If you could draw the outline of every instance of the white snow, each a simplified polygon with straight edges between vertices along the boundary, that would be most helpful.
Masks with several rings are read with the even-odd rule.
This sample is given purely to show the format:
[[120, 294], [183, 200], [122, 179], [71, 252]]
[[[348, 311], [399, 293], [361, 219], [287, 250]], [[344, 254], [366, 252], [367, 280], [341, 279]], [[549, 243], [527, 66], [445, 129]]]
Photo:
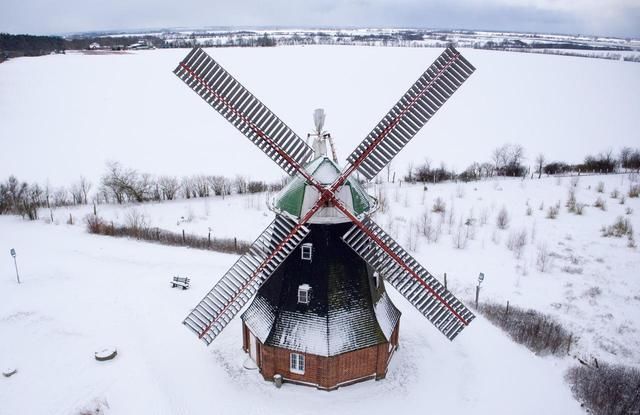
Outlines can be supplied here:
[[[70, 54], [8, 60], [0, 66], [0, 178], [13, 173], [24, 180], [50, 181], [54, 185], [66, 185], [83, 173], [95, 183], [104, 170], [106, 160], [116, 160], [141, 171], [157, 174], [244, 174], [260, 179], [274, 180], [281, 177], [281, 170], [171, 73], [187, 52], [186, 48], [101, 55]], [[393, 169], [404, 175], [408, 161], [421, 162], [426, 156], [436, 163], [443, 160], [460, 170], [473, 161], [488, 159], [493, 148], [506, 142], [524, 143], [531, 159], [542, 150], [548, 158], [579, 162], [585, 153], [640, 143], [640, 133], [636, 122], [640, 99], [640, 65], [631, 62], [461, 49], [478, 70], [394, 161]], [[301, 47], [208, 49], [207, 51], [302, 137], [313, 129], [312, 111], [320, 106], [327, 111], [326, 129], [334, 136], [340, 160], [344, 160], [442, 50], [427, 48], [388, 48], [331, 46]]]
[[[182, 319], [234, 260], [233, 256], [86, 234], [81, 227], [24, 222], [18, 218], [2, 216], [0, 220], [0, 250], [15, 246], [24, 282], [19, 286], [13, 279], [13, 263], [0, 260], [0, 366], [15, 366], [19, 373], [2, 381], [0, 393], [3, 414], [74, 414], [99, 402], [108, 404], [108, 413], [198, 414], [215, 412], [232, 414], [261, 413], [303, 414], [318, 412], [364, 414], [428, 407], [434, 413], [461, 413], [582, 414], [561, 377], [570, 361], [535, 357], [527, 349], [512, 342], [499, 330], [480, 317], [451, 344], [397, 295], [393, 298], [404, 311], [401, 327], [400, 344], [384, 381], [363, 383], [326, 394], [315, 389], [285, 384], [281, 390], [264, 381], [258, 373], [241, 367], [246, 356], [241, 350], [241, 322], [237, 317], [208, 349], [180, 324]], [[96, 362], [92, 352], [106, 343], [115, 345], [120, 353], [112, 362]], [[185, 291], [168, 288], [174, 272], [191, 276], [193, 288]]]
[[[583, 414], [562, 377], [572, 358], [537, 357], [479, 316], [453, 343], [447, 340], [390, 287], [388, 293], [401, 312], [400, 343], [384, 381], [360, 383], [329, 394], [286, 384], [279, 390], [242, 366], [240, 318], [236, 318], [208, 349], [180, 322], [235, 261], [236, 256], [86, 234], [82, 219], [93, 207], [40, 209], [41, 220], [33, 222], [0, 215], [0, 361], [0, 365], [19, 370], [10, 378], [0, 378], [0, 413], [73, 414], [97, 405], [110, 413], [196, 414], [203, 413], [352, 413], [412, 412], [424, 408], [431, 413]], [[390, 184], [367, 190], [386, 194], [390, 210], [376, 213], [375, 220], [426, 267], [439, 278], [446, 272], [450, 289], [470, 305], [479, 271], [486, 274], [480, 298], [551, 313], [580, 338], [573, 354], [637, 366], [640, 359], [640, 290], [638, 249], [627, 248], [625, 239], [601, 238], [599, 229], [623, 215], [639, 230], [640, 200], [628, 198], [623, 206], [608, 194], [615, 188], [624, 193], [629, 187], [629, 175], [581, 177], [577, 183], [577, 200], [588, 205], [582, 217], [568, 213], [564, 205], [572, 178], [502, 179], [465, 184], [420, 185]], [[280, 177], [280, 171], [267, 158], [170, 73], [187, 50], [156, 50], [105, 56], [73, 54], [11, 60], [0, 65], [0, 178], [13, 173], [21, 178], [67, 185], [83, 173], [95, 181], [110, 158], [140, 170], [158, 174], [245, 174], [264, 179]], [[400, 176], [409, 160], [456, 160], [456, 168], [489, 156], [490, 149], [506, 141], [524, 144], [530, 156], [542, 150], [549, 159], [579, 160], [584, 153], [638, 144], [637, 113], [640, 106], [640, 65], [626, 62], [468, 50], [462, 51], [479, 70], [393, 163]], [[218, 49], [208, 51], [301, 135], [313, 127], [311, 113], [319, 105], [328, 111], [327, 128], [336, 138], [339, 156], [343, 159], [437, 55], [437, 50], [329, 47], [293, 47], [269, 49]], [[266, 194], [136, 205], [98, 206], [98, 215], [121, 224], [132, 209], [142, 212], [150, 226], [252, 240], [273, 220], [266, 208]], [[451, 227], [445, 215], [439, 242], [430, 243], [415, 229], [438, 196], [454, 208]], [[475, 217], [474, 236], [464, 249], [454, 249], [452, 241], [460, 222]], [[511, 232], [526, 230], [528, 243], [519, 259], [504, 246]], [[549, 272], [536, 270], [537, 248], [544, 243], [554, 256]], [[93, 353], [107, 345], [118, 348], [118, 356], [110, 362], [96, 362]], [[511, 218], [508, 230], [496, 230], [495, 215], [505, 205]], [[171, 277], [177, 274], [191, 278], [190, 290], [170, 289]], [[16, 248], [22, 283], [17, 285], [9, 248]], [[560, 200], [560, 216], [554, 220], [545, 218], [546, 208]], [[607, 211], [591, 207], [598, 196], [607, 200]], [[599, 181], [606, 183], [603, 195], [594, 191]], [[430, 213], [435, 228], [440, 216]], [[71, 213], [75, 225], [64, 224]]]

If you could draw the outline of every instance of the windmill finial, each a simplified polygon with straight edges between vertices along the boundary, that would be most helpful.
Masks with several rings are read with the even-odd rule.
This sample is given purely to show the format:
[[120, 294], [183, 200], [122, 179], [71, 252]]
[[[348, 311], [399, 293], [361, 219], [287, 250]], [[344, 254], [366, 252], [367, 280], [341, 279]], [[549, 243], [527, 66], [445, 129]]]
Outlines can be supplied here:
[[326, 116], [324, 109], [320, 108], [314, 111], [314, 115], [313, 116], [317, 134], [319, 137], [322, 133], [322, 131], [324, 124]]

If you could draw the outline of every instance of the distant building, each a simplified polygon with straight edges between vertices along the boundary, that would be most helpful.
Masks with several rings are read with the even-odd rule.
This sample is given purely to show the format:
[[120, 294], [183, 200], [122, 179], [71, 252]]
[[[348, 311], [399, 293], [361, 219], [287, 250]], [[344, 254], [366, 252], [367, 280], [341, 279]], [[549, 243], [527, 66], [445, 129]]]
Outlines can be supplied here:
[[90, 50], [96, 50], [101, 49], [100, 43], [94, 42], [90, 44], [89, 47]]
[[151, 42], [146, 40], [141, 40], [137, 42], [128, 46], [127, 49], [137, 50], [142, 49], [155, 49], [155, 48]]

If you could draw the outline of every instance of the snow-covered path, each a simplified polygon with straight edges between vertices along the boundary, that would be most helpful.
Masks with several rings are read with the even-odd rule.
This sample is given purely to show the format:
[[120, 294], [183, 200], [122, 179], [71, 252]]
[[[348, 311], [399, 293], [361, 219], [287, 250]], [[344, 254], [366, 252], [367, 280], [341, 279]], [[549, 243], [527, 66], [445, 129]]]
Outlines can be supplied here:
[[[563, 371], [571, 361], [537, 357], [523, 347], [512, 342], [480, 316], [454, 343], [448, 342], [397, 294], [392, 297], [403, 312], [399, 349], [384, 381], [367, 382], [328, 393], [289, 384], [279, 390], [262, 380], [256, 372], [243, 370], [239, 319], [235, 320], [209, 349], [181, 325], [181, 319], [234, 260], [233, 256], [85, 234], [81, 227], [24, 222], [16, 217], [0, 217], [0, 252], [16, 247], [23, 283], [17, 286], [9, 255], [0, 264], [0, 365], [19, 368], [16, 376], [0, 379], [0, 414], [69, 414], [105, 401], [113, 414], [288, 413], [379, 413], [386, 411], [445, 413], [582, 414], [563, 381]], [[187, 291], [170, 289], [168, 282], [175, 272], [191, 276], [194, 285]], [[93, 352], [107, 346], [117, 346], [119, 354], [113, 362], [94, 361]]]

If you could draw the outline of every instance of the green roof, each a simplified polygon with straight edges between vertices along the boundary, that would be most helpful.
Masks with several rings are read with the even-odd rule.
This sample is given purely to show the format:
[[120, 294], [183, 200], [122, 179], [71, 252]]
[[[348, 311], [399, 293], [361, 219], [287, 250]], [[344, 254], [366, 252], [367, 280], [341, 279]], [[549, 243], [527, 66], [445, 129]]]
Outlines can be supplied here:
[[[283, 211], [285, 211], [297, 217], [300, 217], [305, 193], [307, 186], [310, 186], [301, 175], [296, 175], [283, 189], [277, 197], [275, 207]], [[327, 185], [332, 183], [340, 174], [340, 169], [333, 161], [326, 157], [322, 156], [317, 158], [306, 165], [305, 169], [321, 183]], [[345, 182], [344, 186], [349, 186], [353, 204], [353, 208], [354, 214], [359, 215], [371, 209], [374, 204], [372, 198], [368, 195], [363, 187], [355, 180], [348, 178]]]

